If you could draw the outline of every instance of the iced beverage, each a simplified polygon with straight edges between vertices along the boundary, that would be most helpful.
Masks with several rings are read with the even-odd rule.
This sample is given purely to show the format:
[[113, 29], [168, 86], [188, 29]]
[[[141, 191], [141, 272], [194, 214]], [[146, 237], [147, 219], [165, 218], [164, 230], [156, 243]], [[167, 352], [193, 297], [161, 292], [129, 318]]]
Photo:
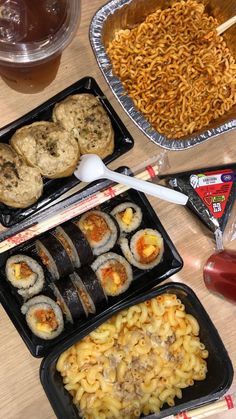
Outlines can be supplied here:
[[80, 0], [0, 0], [0, 73], [2, 77], [10, 86], [19, 91], [30, 92], [35, 92], [41, 90], [53, 80], [56, 74], [60, 61], [60, 56], [62, 51], [69, 43], [76, 32], [79, 23], [80, 15]]

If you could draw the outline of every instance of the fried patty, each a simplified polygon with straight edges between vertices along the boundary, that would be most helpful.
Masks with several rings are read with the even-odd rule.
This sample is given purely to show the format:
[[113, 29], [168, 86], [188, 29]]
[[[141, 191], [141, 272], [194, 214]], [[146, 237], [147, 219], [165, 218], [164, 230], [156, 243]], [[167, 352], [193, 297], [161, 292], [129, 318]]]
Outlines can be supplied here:
[[25, 208], [36, 202], [43, 192], [43, 183], [40, 171], [36, 168], [30, 167], [9, 145], [0, 143], [0, 202], [12, 207], [19, 208]]
[[36, 122], [18, 129], [10, 140], [11, 145], [18, 153], [24, 157], [28, 164], [39, 169], [42, 175], [48, 178], [59, 178], [69, 176], [73, 173], [77, 165], [80, 156], [78, 144], [73, 135], [62, 127], [52, 122], [40, 121], [41, 122]]
[[106, 111], [103, 107], [98, 98], [91, 94], [84, 93], [69, 96], [64, 100], [55, 105], [53, 112], [53, 118], [54, 122], [60, 123], [63, 128], [72, 133], [77, 140], [79, 144], [81, 154], [93, 153], [99, 155], [102, 159], [113, 153], [114, 149], [114, 131], [109, 117]]

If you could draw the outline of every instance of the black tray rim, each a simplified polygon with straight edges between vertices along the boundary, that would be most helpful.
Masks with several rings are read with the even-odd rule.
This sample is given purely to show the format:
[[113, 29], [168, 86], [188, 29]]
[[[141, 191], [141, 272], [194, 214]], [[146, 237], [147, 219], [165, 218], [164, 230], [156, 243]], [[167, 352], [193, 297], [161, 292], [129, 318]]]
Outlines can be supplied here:
[[[167, 282], [148, 291], [140, 293], [139, 297], [133, 297], [121, 303], [111, 314], [107, 314], [96, 322], [91, 326], [82, 331], [82, 333], [75, 333], [61, 344], [60, 350], [56, 347], [42, 360], [39, 371], [40, 381], [48, 399], [58, 419], [65, 419], [65, 416], [61, 416], [61, 411], [64, 410], [61, 401], [55, 398], [48, 373], [50, 366], [59, 356], [64, 351], [91, 332], [114, 314], [116, 314], [122, 310], [150, 299], [162, 293], [175, 289], [183, 291], [198, 305], [201, 310], [201, 315], [206, 323], [210, 328], [221, 347], [222, 357], [225, 363], [227, 370], [228, 381], [216, 392], [194, 400], [194, 402], [187, 402], [180, 405], [165, 409], [158, 414], [151, 414], [142, 418], [159, 419], [169, 416], [188, 410], [192, 408], [197, 408], [217, 400], [223, 396], [232, 384], [234, 373], [232, 362], [221, 338], [213, 322], [194, 291], [186, 284], [178, 282]], [[67, 419], [73, 419], [80, 416], [71, 416]]]

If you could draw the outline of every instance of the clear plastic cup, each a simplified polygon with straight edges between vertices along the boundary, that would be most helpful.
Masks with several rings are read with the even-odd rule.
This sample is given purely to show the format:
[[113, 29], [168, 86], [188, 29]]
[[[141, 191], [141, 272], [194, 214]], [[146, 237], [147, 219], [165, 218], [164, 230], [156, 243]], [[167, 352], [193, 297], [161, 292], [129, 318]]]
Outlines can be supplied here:
[[0, 0], [0, 73], [2, 77], [10, 86], [19, 91], [30, 92], [40, 91], [53, 80], [57, 72], [60, 61], [61, 53], [71, 41], [77, 30], [80, 20], [80, 16], [81, 4], [80, 0]]

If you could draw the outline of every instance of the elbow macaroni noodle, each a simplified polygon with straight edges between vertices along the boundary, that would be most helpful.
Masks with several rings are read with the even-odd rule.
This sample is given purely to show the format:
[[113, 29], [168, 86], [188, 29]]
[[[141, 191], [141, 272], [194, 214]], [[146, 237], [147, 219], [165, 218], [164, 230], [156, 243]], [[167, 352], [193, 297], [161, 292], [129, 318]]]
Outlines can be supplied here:
[[147, 415], [153, 413], [158, 413], [165, 402], [170, 406], [175, 406], [175, 397], [182, 399], [182, 389], [193, 385], [195, 380], [204, 380], [207, 372], [206, 359], [209, 353], [199, 338], [199, 326], [197, 320], [190, 314], [186, 314], [184, 306], [175, 294], [166, 293], [122, 311], [107, 321], [79, 342], [61, 354], [57, 362], [57, 369], [63, 378], [64, 385], [71, 395], [74, 403], [77, 407], [81, 416], [85, 419], [130, 419], [139, 418], [141, 414]]

